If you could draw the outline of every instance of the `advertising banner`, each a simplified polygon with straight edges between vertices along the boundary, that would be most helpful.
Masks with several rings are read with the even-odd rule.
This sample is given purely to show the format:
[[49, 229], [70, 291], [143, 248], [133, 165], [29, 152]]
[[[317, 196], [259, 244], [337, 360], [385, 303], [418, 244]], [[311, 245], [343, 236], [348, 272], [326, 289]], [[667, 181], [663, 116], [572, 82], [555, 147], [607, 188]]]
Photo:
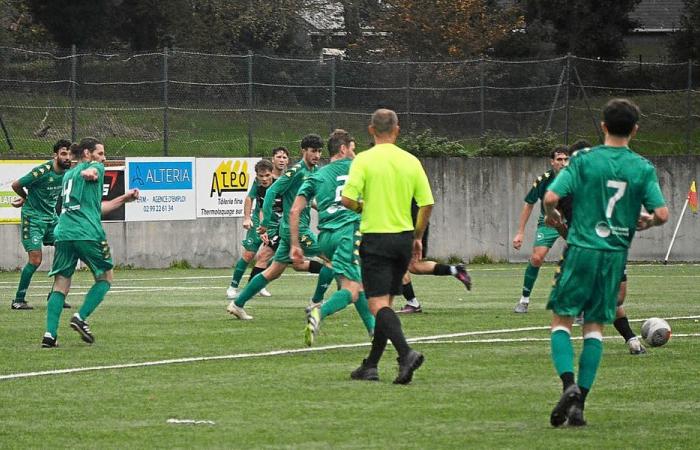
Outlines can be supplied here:
[[125, 213], [125, 221], [159, 221], [182, 220], [194, 220], [196, 216], [195, 175], [195, 158], [142, 157], [144, 158], [126, 158], [125, 167], [126, 189], [140, 189], [140, 197], [137, 201], [126, 204]]
[[[125, 175], [123, 166], [118, 166], [116, 167], [106, 167], [104, 177], [103, 194], [102, 201], [111, 200], [125, 193]], [[102, 216], [103, 221], [125, 221], [125, 207], [123, 204], [122, 206], [108, 214]]]
[[0, 160], [0, 224], [20, 224], [21, 208], [16, 208], [11, 205], [12, 200], [18, 197], [11, 187], [12, 182], [20, 178], [28, 173], [37, 166], [47, 161], [47, 159], [42, 160]]
[[255, 165], [261, 158], [197, 158], [196, 168], [197, 172], [197, 218], [220, 217], [242, 217], [244, 201], [255, 179]]

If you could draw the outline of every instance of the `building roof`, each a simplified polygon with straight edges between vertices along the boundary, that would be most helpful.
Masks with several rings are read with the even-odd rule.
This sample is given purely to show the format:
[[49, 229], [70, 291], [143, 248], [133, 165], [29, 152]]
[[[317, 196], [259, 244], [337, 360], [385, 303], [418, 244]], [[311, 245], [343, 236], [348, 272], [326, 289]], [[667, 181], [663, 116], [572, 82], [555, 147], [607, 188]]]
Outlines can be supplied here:
[[635, 10], [630, 14], [630, 18], [637, 21], [639, 25], [635, 31], [640, 32], [671, 32], [680, 29], [680, 19], [684, 6], [683, 0], [642, 0]]

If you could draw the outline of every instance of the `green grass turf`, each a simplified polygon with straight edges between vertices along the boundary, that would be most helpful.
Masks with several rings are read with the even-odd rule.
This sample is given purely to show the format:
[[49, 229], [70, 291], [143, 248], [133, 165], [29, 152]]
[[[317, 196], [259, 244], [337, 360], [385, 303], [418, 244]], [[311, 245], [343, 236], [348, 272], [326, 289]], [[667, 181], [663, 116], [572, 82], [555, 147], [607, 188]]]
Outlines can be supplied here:
[[[366, 355], [368, 347], [342, 348], [308, 352], [0, 380], [0, 448], [174, 448], [197, 447], [230, 448], [696, 448], [697, 426], [700, 421], [699, 337], [674, 337], [665, 347], [652, 349], [644, 356], [632, 356], [612, 327], [606, 330], [605, 355], [586, 408], [586, 429], [551, 429], [548, 415], [562, 388], [550, 361], [547, 329], [444, 338], [441, 343], [417, 343], [413, 346], [426, 354], [426, 362], [409, 386], [391, 385], [396, 372], [395, 352], [390, 345], [380, 365], [380, 383], [350, 381], [349, 374]], [[247, 308], [256, 320], [239, 322], [224, 312], [229, 270], [164, 270], [117, 270], [112, 292], [89, 320], [97, 342], [88, 347], [68, 325], [71, 309], [62, 315], [58, 349], [41, 349], [39, 345], [44, 327], [49, 280], [39, 271], [28, 294], [35, 311], [10, 311], [9, 306], [19, 274], [0, 272], [0, 375], [60, 369], [302, 348], [303, 309], [315, 286], [315, 277], [290, 272], [269, 286], [272, 298], [254, 297]], [[401, 317], [407, 337], [546, 326], [550, 316], [544, 308], [554, 267], [542, 268], [527, 316], [511, 313], [518, 297], [524, 265], [473, 265], [474, 290], [469, 294], [451, 277], [414, 276], [414, 285], [426, 313]], [[627, 311], [631, 319], [699, 315], [698, 265], [631, 265]], [[318, 347], [369, 341], [353, 307], [323, 321]], [[78, 307], [91, 280], [88, 272], [78, 272], [68, 301]], [[700, 332], [700, 324], [692, 319], [670, 320], [675, 335]], [[214, 425], [168, 425], [170, 418], [214, 421]], [[448, 342], [491, 339], [538, 338], [542, 341], [476, 342]]]

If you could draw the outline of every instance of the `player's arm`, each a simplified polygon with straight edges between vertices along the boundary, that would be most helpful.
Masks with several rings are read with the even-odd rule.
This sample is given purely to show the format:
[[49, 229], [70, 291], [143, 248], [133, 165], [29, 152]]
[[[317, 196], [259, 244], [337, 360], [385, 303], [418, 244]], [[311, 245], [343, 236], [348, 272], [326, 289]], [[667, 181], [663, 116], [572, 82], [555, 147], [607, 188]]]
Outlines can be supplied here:
[[667, 221], [669, 216], [668, 208], [666, 206], [658, 181], [655, 169], [650, 165], [647, 169], [648, 174], [643, 178], [647, 180], [645, 187], [643, 201], [643, 205], [647, 211], [653, 211], [653, 214], [641, 214], [637, 223], [637, 230], [641, 231], [656, 226], [661, 225]]
[[526, 201], [521, 211], [519, 220], [518, 229], [512, 243], [514, 248], [518, 251], [522, 246], [525, 228], [531, 214], [534, 208], [534, 204], [527, 203]]
[[108, 214], [113, 211], [117, 209], [124, 204], [138, 199], [140, 194], [138, 189], [132, 189], [122, 195], [110, 200], [104, 201], [101, 204], [101, 212], [103, 216]]
[[349, 171], [348, 176], [341, 195], [341, 202], [344, 207], [358, 213], [362, 213], [363, 207], [363, 203], [359, 200], [364, 188], [364, 174], [361, 161], [361, 157], [356, 157], [352, 163]]
[[422, 242], [423, 236], [428, 225], [430, 216], [432, 212], [433, 206], [432, 204], [423, 206], [418, 209], [414, 233], [413, 258], [416, 262], [422, 258]]
[[97, 168], [93, 167], [88, 167], [90, 168], [85, 169], [80, 172], [81, 177], [85, 180], [88, 181], [97, 181], [99, 176]]
[[669, 212], [667, 206], [663, 206], [658, 208], [654, 209], [652, 214], [645, 213], [641, 213], [639, 218], [637, 222], [637, 230], [642, 231], [652, 227], [661, 225], [667, 222], [669, 217]]
[[247, 195], [244, 201], [244, 212], [243, 229], [249, 230], [252, 226], [252, 220], [251, 216], [252, 206], [253, 200]]
[[267, 228], [271, 225], [274, 215], [273, 207], [274, 207], [276, 197], [287, 191], [290, 187], [295, 172], [287, 171], [268, 188], [265, 195], [262, 208], [262, 218], [261, 225], [259, 228], [259, 233], [261, 234], [265, 232]]
[[23, 186], [21, 185], [20, 180], [16, 180], [12, 182], [11, 186], [13, 190], [19, 198], [12, 200], [11, 205], [17, 208], [22, 207], [26, 200], [27, 196], [27, 192]]
[[299, 223], [301, 214], [308, 204], [307, 198], [302, 195], [297, 195], [290, 211], [289, 218], [290, 242], [290, 257], [293, 262], [297, 263], [302, 261], [304, 257], [304, 254], [299, 242]]
[[364, 204], [360, 201], [354, 200], [343, 195], [342, 197], [341, 195], [341, 202], [344, 207], [358, 213], [362, 213], [363, 205]]
[[542, 201], [544, 206], [545, 214], [545, 223], [549, 226], [557, 229], [563, 225], [562, 217], [559, 211], [556, 207], [561, 197], [556, 193], [548, 189]]

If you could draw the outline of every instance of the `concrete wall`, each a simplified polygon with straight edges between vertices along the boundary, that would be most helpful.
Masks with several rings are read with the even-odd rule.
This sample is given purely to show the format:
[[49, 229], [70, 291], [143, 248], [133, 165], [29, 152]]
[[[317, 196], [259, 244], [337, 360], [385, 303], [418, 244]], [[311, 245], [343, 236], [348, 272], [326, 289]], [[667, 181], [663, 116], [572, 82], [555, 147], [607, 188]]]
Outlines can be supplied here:
[[[548, 158], [425, 158], [423, 162], [431, 183], [436, 203], [431, 220], [429, 255], [442, 258], [454, 255], [467, 261], [477, 255], [486, 254], [496, 260], [525, 261], [529, 256], [539, 209], [539, 204], [529, 220], [524, 243], [520, 251], [514, 250], [511, 244], [525, 196], [535, 178], [548, 169]], [[239, 255], [240, 242], [244, 235], [241, 225], [242, 219], [210, 218], [193, 221], [111, 223], [104, 224], [116, 264], [129, 264], [139, 267], [157, 268], [168, 267], [174, 260], [187, 260], [192, 266], [229, 267]], [[669, 224], [637, 234], [630, 254], [630, 260], [662, 260], [667, 250], [691, 181], [700, 179], [700, 156], [653, 158], [664, 195], [668, 202], [671, 213]], [[687, 210], [669, 260], [676, 261], [700, 261], [700, 216], [694, 218]], [[0, 225], [0, 268], [13, 269], [24, 265], [27, 259], [19, 240], [19, 225]], [[48, 269], [53, 256], [53, 249], [47, 248], [42, 270]], [[549, 260], [556, 260], [560, 254], [561, 242], [550, 253]]]

